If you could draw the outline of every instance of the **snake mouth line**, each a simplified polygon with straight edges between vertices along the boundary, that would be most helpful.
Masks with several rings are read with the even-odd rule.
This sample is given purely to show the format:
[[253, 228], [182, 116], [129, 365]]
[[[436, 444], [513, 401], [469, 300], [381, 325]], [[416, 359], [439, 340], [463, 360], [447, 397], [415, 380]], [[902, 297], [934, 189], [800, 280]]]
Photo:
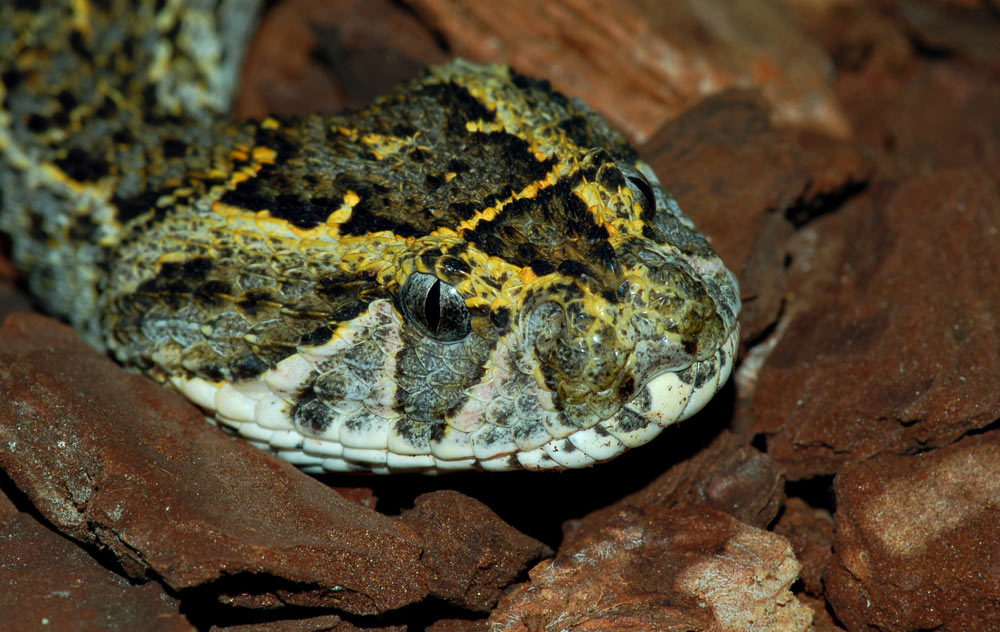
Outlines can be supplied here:
[[174, 380], [175, 385], [206, 409], [214, 411], [216, 420], [222, 428], [246, 438], [252, 443], [314, 473], [345, 471], [367, 471], [375, 473], [417, 472], [430, 473], [475, 469], [492, 471], [529, 470], [555, 470], [581, 468], [612, 459], [626, 451], [652, 441], [664, 428], [696, 414], [725, 383], [731, 374], [738, 347], [739, 331], [737, 327], [714, 355], [681, 371], [663, 373], [650, 380], [637, 396], [623, 406], [614, 416], [588, 428], [555, 432], [539, 423], [540, 439], [526, 449], [490, 450], [490, 442], [480, 443], [476, 434], [457, 431], [419, 453], [399, 438], [388, 422], [382, 433], [386, 440], [378, 445], [358, 446], [347, 435], [306, 436], [280, 408], [280, 403], [272, 393], [266, 393], [254, 402], [228, 384], [218, 387], [201, 380]]

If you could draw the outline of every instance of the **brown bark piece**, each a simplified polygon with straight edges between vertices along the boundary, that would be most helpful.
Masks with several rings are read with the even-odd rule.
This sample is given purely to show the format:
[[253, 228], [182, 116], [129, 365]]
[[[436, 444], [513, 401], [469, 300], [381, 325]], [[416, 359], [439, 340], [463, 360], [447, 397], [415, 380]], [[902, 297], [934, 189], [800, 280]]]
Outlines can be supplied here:
[[801, 499], [793, 497], [788, 499], [784, 512], [774, 527], [774, 532], [785, 537], [792, 544], [796, 557], [802, 565], [800, 576], [805, 591], [814, 596], [821, 596], [823, 592], [822, 578], [828, 567], [833, 554], [834, 530], [833, 518], [826, 510], [812, 508]]
[[557, 89], [582, 98], [638, 143], [642, 143], [660, 126], [699, 99], [731, 86], [759, 86], [773, 106], [777, 121], [819, 129], [835, 137], [846, 137], [849, 129], [832, 96], [829, 81], [831, 65], [825, 54], [800, 32], [778, 1], [766, 0], [661, 2], [646, 0], [610, 3], [590, 0], [471, 2], [460, 0], [411, 0], [410, 6], [449, 43], [454, 54], [480, 61], [507, 63], [526, 75], [550, 78]]
[[553, 552], [538, 541], [523, 534], [504, 522], [492, 511], [479, 501], [454, 491], [442, 490], [421, 495], [414, 500], [414, 508], [401, 514], [402, 521], [423, 537], [424, 545], [422, 561], [432, 573], [428, 583], [431, 594], [455, 605], [474, 611], [487, 611], [495, 605], [503, 590], [534, 561]]
[[420, 564], [421, 540], [405, 525], [345, 500], [319, 482], [242, 441], [231, 439], [206, 423], [202, 413], [178, 395], [143, 377], [130, 374], [80, 341], [69, 328], [37, 315], [14, 315], [0, 330], [0, 466], [54, 526], [73, 538], [110, 550], [132, 577], [156, 576], [176, 591], [230, 577], [218, 586], [224, 601], [245, 606], [322, 605], [362, 614], [378, 613], [421, 599], [427, 592], [426, 569]]
[[655, 508], [679, 508], [705, 506], [725, 512], [738, 520], [763, 529], [776, 517], [784, 501], [784, 479], [780, 467], [768, 456], [743, 443], [739, 437], [724, 431], [711, 444], [691, 458], [680, 462], [642, 489], [605, 508], [595, 511], [582, 519], [566, 522], [563, 547], [571, 546], [601, 528], [609, 519], [628, 507], [636, 507], [645, 510]]
[[982, 172], [971, 170], [939, 171], [893, 185], [886, 182], [815, 230], [815, 244], [837, 244], [838, 260], [823, 270], [811, 265], [810, 286], [799, 290], [806, 303], [793, 307], [787, 329], [761, 370], [753, 400], [757, 431], [768, 434], [768, 454], [786, 466], [790, 479], [834, 473], [842, 463], [884, 453], [895, 454], [949, 443], [970, 430], [982, 427], [1000, 417], [1000, 271], [997, 232], [1000, 228], [1000, 193], [997, 182]]
[[723, 513], [707, 508], [668, 509], [661, 506], [638, 507], [630, 506], [621, 508], [598, 529], [562, 548], [556, 558], [542, 562], [530, 572], [531, 583], [519, 585], [506, 594], [490, 617], [491, 630], [517, 632], [559, 630], [723, 630], [756, 629], [777, 631], [809, 629], [813, 612], [798, 602], [788, 589], [799, 569], [788, 543], [779, 536], [740, 523]]
[[880, 458], [846, 466], [835, 479], [837, 538], [835, 559], [826, 576], [827, 595], [839, 619], [852, 631], [898, 632], [919, 629], [947, 632], [1000, 629], [1000, 478], [1000, 431], [992, 431], [941, 449], [910, 456]]
[[178, 611], [178, 604], [155, 582], [136, 585], [104, 568], [83, 550], [67, 539], [47, 529], [26, 513], [18, 513], [0, 522], [0, 630], [36, 630], [83, 631], [100, 629], [145, 630], [152, 632], [194, 631], [194, 627]]
[[336, 2], [321, 0], [289, 0], [278, 4], [264, 15], [248, 53], [235, 110], [236, 116], [259, 118], [270, 114], [303, 115], [360, 107], [388, 91], [397, 83], [415, 76], [425, 65], [445, 62], [447, 57], [440, 49], [432, 33], [409, 12], [390, 0], [343, 0]]

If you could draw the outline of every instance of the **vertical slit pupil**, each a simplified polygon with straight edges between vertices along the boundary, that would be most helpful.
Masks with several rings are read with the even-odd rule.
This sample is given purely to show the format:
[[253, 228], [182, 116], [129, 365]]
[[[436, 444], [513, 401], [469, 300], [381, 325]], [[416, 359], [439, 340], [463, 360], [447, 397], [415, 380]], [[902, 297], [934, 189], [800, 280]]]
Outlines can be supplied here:
[[440, 323], [440, 315], [441, 283], [438, 279], [430, 288], [425, 299], [424, 312], [426, 323], [431, 332], [437, 334]]

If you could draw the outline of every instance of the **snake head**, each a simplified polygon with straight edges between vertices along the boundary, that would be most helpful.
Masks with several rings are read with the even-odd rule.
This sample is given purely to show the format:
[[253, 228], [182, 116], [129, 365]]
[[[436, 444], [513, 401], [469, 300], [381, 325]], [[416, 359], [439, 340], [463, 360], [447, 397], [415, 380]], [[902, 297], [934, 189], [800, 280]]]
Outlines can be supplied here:
[[[656, 181], [648, 167], [640, 162], [637, 166], [606, 163], [599, 171], [598, 184], [583, 183], [571, 194], [585, 199], [595, 193], [586, 188], [618, 181], [617, 196], [606, 198], [601, 209], [608, 233], [604, 256], [551, 262], [554, 269], [527, 282], [521, 294], [518, 330], [509, 352], [494, 354], [495, 359], [515, 358], [516, 372], [528, 375], [539, 404], [528, 413], [525, 406], [504, 417], [515, 443], [521, 443], [517, 458], [521, 467], [551, 468], [580, 466], [603, 460], [650, 440], [664, 427], [695, 414], [728, 379], [738, 346], [740, 302], [735, 278]], [[537, 447], [527, 440], [526, 419], [534, 415], [549, 437], [536, 436]], [[552, 244], [555, 257], [575, 249], [575, 244]], [[521, 379], [521, 388], [528, 388], [529, 380]], [[500, 408], [502, 404], [491, 402], [487, 407]]]

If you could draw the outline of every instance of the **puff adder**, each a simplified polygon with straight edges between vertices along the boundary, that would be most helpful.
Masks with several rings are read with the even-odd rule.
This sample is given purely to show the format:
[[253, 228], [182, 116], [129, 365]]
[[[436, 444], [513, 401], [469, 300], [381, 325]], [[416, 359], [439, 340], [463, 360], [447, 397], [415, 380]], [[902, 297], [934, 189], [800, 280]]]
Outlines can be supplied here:
[[458, 61], [432, 68], [357, 113], [233, 122], [225, 114], [257, 6], [256, 0], [70, 1], [15, 0], [0, 7], [0, 228], [10, 236], [15, 260], [41, 304], [119, 360], [182, 392], [225, 427], [309, 470], [415, 471], [579, 468], [612, 458], [700, 409], [729, 376], [737, 349], [739, 298], [736, 280], [623, 137], [583, 104], [509, 68]]

